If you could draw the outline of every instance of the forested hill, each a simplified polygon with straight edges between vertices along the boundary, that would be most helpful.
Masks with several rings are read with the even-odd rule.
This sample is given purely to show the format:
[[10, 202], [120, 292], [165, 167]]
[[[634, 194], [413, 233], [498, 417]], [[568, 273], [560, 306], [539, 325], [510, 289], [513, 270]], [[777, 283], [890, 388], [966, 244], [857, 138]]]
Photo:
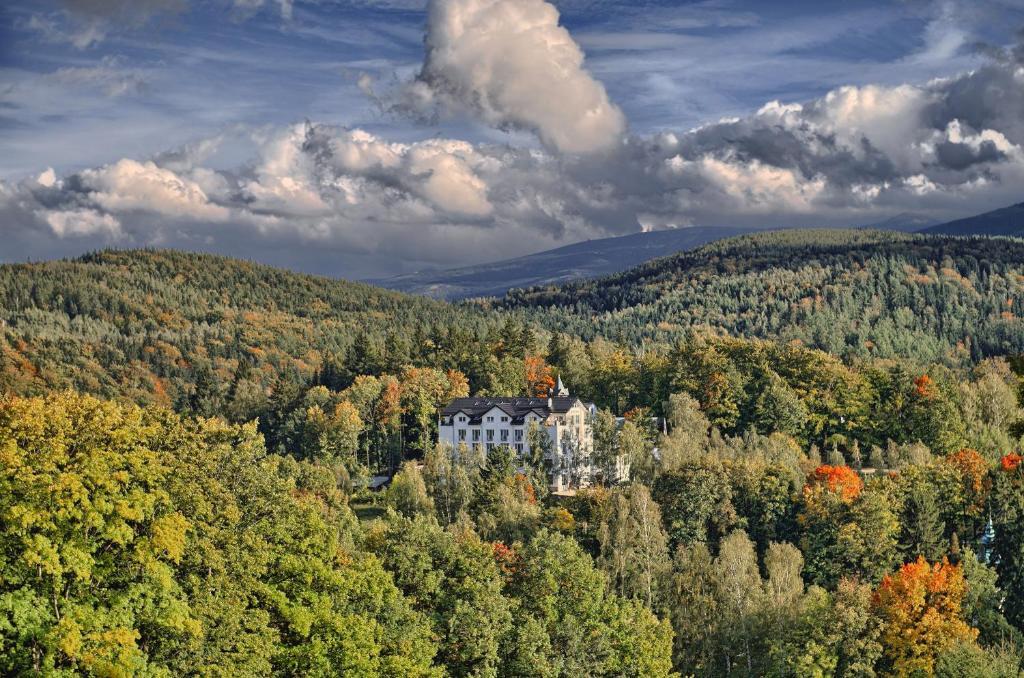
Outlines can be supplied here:
[[623, 271], [654, 258], [698, 247], [714, 240], [750, 232], [754, 229], [734, 227], [690, 227], [646, 232], [580, 242], [554, 249], [512, 259], [447, 270], [411, 274], [369, 282], [400, 291], [453, 300], [474, 297], [499, 296], [511, 289], [540, 285], [555, 285], [575, 280], [599, 277]]
[[171, 251], [104, 251], [75, 260], [0, 266], [0, 390], [40, 394], [48, 389], [70, 387], [104, 396], [177, 406], [191, 411], [228, 413], [244, 419], [257, 413], [267, 388], [281, 378], [300, 386], [345, 364], [367, 371], [357, 361], [379, 357], [376, 347], [390, 344], [393, 358], [401, 364], [416, 336], [455, 325], [470, 335], [483, 330], [488, 321], [481, 312], [354, 283], [304, 275], [229, 258]]
[[1019, 237], [1024, 236], [1024, 202], [1008, 207], [969, 217], [925, 228], [923, 232], [935, 234], [962, 235], [1012, 236]]
[[985, 356], [1020, 352], [1024, 347], [1024, 323], [1019, 316], [1024, 299], [1024, 241], [1013, 239], [963, 238], [857, 230], [790, 230], [736, 237], [713, 243], [696, 250], [659, 259], [614, 276], [553, 287], [514, 290], [496, 302], [482, 302], [508, 309], [528, 309], [544, 326], [587, 338], [600, 335], [635, 343], [645, 339], [673, 340], [693, 328], [710, 328], [733, 335], [798, 341], [846, 357], [884, 356], [957, 363]]

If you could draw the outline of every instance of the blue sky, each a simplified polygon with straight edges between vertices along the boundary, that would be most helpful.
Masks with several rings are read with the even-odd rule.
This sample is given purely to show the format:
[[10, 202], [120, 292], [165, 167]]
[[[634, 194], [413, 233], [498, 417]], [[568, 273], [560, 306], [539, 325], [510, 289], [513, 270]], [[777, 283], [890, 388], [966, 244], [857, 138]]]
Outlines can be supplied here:
[[[69, 42], [99, 19], [58, 3], [12, 2], [4, 10], [2, 71], [7, 90], [0, 131], [6, 151], [0, 159], [0, 176], [10, 179], [51, 167], [69, 171], [131, 155], [150, 155], [235, 125], [285, 124], [309, 119], [367, 129], [405, 140], [441, 134], [500, 139], [506, 136], [464, 123], [423, 128], [381, 114], [356, 86], [359, 73], [371, 73], [382, 78], [411, 76], [422, 64], [425, 2], [304, 2], [299, 1], [286, 19], [276, 2], [245, 10], [225, 2], [206, 2], [150, 16], [140, 27], [114, 13], [104, 38], [80, 48]], [[723, 117], [747, 114], [771, 99], [800, 102], [845, 84], [920, 82], [971, 67], [979, 58], [969, 47], [974, 42], [1008, 43], [1024, 21], [1024, 5], [1009, 3], [978, 7], [906, 2], [582, 2], [558, 3], [563, 22], [587, 53], [587, 65], [626, 114], [634, 131], [688, 128]], [[56, 76], [64, 69], [102, 69], [82, 82]]]
[[[691, 130], [758, 115], [767, 102], [811, 103], [844, 86], [925, 87], [936, 78], [954, 78], [994, 63], [993, 50], [1010, 51], [1024, 22], [1024, 3], [1019, 0], [868, 2], [622, 2], [603, 0], [556, 2], [561, 24], [586, 56], [581, 76], [606, 90], [609, 106], [621, 110], [629, 157], [601, 158], [610, 174], [629, 173], [624, 163], [637, 164], [626, 186], [604, 177], [581, 178], [581, 162], [536, 124], [512, 111], [473, 111], [464, 98], [428, 115], [409, 115], [402, 94], [424, 66], [427, 3], [409, 0], [351, 2], [251, 0], [78, 0], [59, 2], [13, 0], [0, 11], [0, 179], [10, 210], [39, 222], [19, 226], [18, 251], [3, 252], [4, 260], [66, 254], [101, 244], [190, 246], [248, 255], [311, 270], [353, 277], [467, 263], [556, 246], [575, 239], [696, 223], [855, 223], [905, 210], [959, 216], [953, 203], [910, 199], [920, 186], [940, 185], [949, 175], [906, 171], [907, 199], [839, 206], [820, 191], [793, 209], [792, 180], [763, 170], [793, 168], [769, 157], [747, 158], [728, 135], [701, 143]], [[353, 217], [343, 205], [372, 203], [362, 197], [330, 202], [336, 221], [321, 214], [289, 238], [261, 221], [256, 233], [274, 232], [261, 247], [246, 250], [239, 218], [222, 217], [232, 228], [201, 233], [195, 224], [154, 235], [141, 199], [97, 201], [99, 170], [125, 159], [154, 165], [199, 186], [215, 202], [203, 171], [223, 174], [235, 193], [218, 204], [237, 212], [247, 173], [259, 174], [271, 140], [307, 120], [340, 136], [359, 129], [388, 144], [415, 144], [440, 139], [465, 143], [495, 162], [495, 147], [548, 156], [565, 182], [565, 193], [599, 193], [607, 185], [624, 199], [609, 203], [515, 210], [438, 209], [429, 190], [461, 190], [454, 183], [409, 191], [432, 212], [414, 232], [427, 243], [421, 257], [386, 243], [402, 233], [393, 229], [371, 246], [360, 245], [376, 217], [368, 208]], [[656, 170], [638, 159], [662, 134], [677, 139], [679, 163], [705, 159], [701, 179], [687, 184], [640, 184]], [[510, 178], [491, 183], [485, 161], [450, 147], [444, 152], [476, 173], [452, 175], [494, 208]], [[709, 173], [758, 197], [763, 210], [694, 198]], [[24, 183], [50, 168], [62, 188], [79, 186], [73, 196], [27, 197]], [[1004, 165], [1015, 157], [1016, 130], [990, 128]], [[994, 207], [1010, 193], [992, 190], [962, 203], [961, 211]], [[843, 184], [843, 190], [885, 195], [893, 181]], [[176, 161], [187, 149], [216, 138], [197, 165]], [[675, 196], [651, 215], [617, 205], [647, 201]], [[962, 132], [977, 153], [988, 137], [981, 123]], [[833, 181], [828, 172], [802, 164], [800, 182]], [[977, 169], [957, 185], [992, 183], [999, 172]], [[319, 190], [357, 175], [336, 167], [329, 180], [318, 174]], [[514, 242], [491, 235], [518, 219]], [[357, 179], [392, 186], [406, 180], [363, 175]], [[294, 213], [267, 209], [257, 216], [281, 218]], [[284, 242], [295, 249], [286, 260], [278, 254]], [[966, 117], [957, 113], [940, 126], [948, 137], [950, 122]], [[1010, 66], [1003, 88], [1018, 85]], [[524, 185], [514, 199], [534, 200]], [[595, 215], [600, 208], [615, 215], [607, 222]], [[439, 177], [443, 169], [432, 160], [428, 171]], [[569, 203], [556, 195], [536, 203]], [[470, 242], [465, 252], [451, 249], [458, 242]], [[536, 97], [558, 97], [558, 92], [538, 91]]]

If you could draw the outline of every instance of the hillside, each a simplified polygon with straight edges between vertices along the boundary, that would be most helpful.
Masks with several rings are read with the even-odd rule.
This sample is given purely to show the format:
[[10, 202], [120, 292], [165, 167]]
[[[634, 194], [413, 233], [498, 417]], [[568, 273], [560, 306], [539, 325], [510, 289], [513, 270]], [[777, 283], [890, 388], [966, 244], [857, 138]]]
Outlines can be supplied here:
[[[591, 240], [508, 260], [457, 268], [423, 272], [366, 281], [371, 284], [394, 290], [441, 299], [457, 300], [477, 297], [500, 296], [512, 289], [540, 286], [551, 286], [614, 275], [654, 259], [697, 248], [717, 240], [757, 232], [753, 229], [726, 227], [691, 227]], [[960, 235], [1024, 235], [1024, 203], [938, 225], [934, 219], [926, 215], [906, 212], [859, 228], [872, 230]]]
[[[1, 675], [29, 675], [42, 665], [70, 674], [151, 675], [468, 675], [521, 676], [542, 665], [594, 676], [716, 675], [707, 666], [731, 666], [737, 620], [749, 621], [748, 675], [804, 675], [779, 668], [778, 657], [815, 652], [829, 676], [865, 628], [877, 629], [861, 664], [880, 675], [906, 635], [892, 590], [948, 589], [958, 595], [944, 608], [975, 660], [947, 659], [939, 675], [1015, 675], [1020, 653], [985, 654], [1023, 629], [1024, 465], [1019, 453], [1024, 426], [1018, 361], [969, 361], [981, 355], [1020, 350], [1024, 332], [1013, 311], [1024, 301], [1024, 241], [859, 231], [782, 231], [734, 238], [653, 262], [607, 279], [511, 293], [503, 300], [454, 305], [217, 257], [166, 251], [105, 252], [72, 261], [1, 267], [0, 528], [0, 609]], [[451, 452], [435, 444], [438, 407], [471, 393], [525, 396], [553, 385], [556, 377], [599, 406], [592, 426], [592, 467], [553, 447], [544, 427], [525, 431], [531, 454], [518, 455], [507, 443]], [[581, 335], [673, 339], [695, 325], [837, 347], [849, 355], [962, 358], [965, 370], [898, 360], [851, 361], [790, 343], [697, 334], [672, 346], [580, 340]], [[575, 476], [573, 497], [548, 492], [555, 473]], [[594, 490], [581, 486], [588, 466], [612, 482]], [[578, 336], [538, 334], [529, 317]], [[852, 632], [806, 635], [853, 618]], [[370, 492], [371, 477], [390, 474], [387, 490]], [[614, 478], [620, 457], [629, 461], [630, 479]], [[70, 386], [112, 398], [54, 390]], [[995, 567], [975, 557], [985, 546]]]
[[875, 230], [909, 232], [915, 232], [923, 230], [935, 224], [936, 220], [926, 215], [909, 212], [904, 212], [880, 221], [860, 226], [860, 228], [870, 230]]
[[197, 411], [214, 410], [197, 402], [209, 397], [242, 420], [258, 413], [272, 385], [280, 378], [299, 386], [342, 365], [380, 358], [387, 340], [407, 351], [416, 333], [454, 326], [472, 337], [488, 323], [480, 312], [418, 297], [412, 297], [366, 285], [300, 274], [228, 258], [171, 251], [105, 251], [75, 260], [0, 266], [0, 389], [29, 394], [67, 386], [103, 396], [180, 406]]
[[1024, 236], [1024, 203], [1019, 203], [1008, 207], [922, 229], [926, 233], [967, 236], [977, 235], [994, 236]]
[[1024, 350], [1024, 324], [1018, 314], [1024, 299], [1024, 241], [1002, 239], [960, 238], [854, 230], [793, 230], [743, 236], [713, 243], [694, 251], [663, 258], [613, 276], [555, 287], [514, 290], [493, 305], [508, 309], [528, 309], [541, 325], [583, 337], [601, 335], [633, 342], [649, 339], [674, 340], [694, 328], [706, 327], [733, 335], [796, 341], [846, 357], [902, 357], [922, 361], [961, 363], [969, 359]]
[[751, 232], [752, 229], [724, 227], [694, 227], [632, 234], [624, 236], [586, 241], [513, 259], [466, 267], [405, 275], [392, 278], [366, 281], [383, 287], [436, 298], [457, 299], [487, 296], [500, 296], [510, 289], [540, 285], [554, 285], [580, 279], [594, 278], [623, 271], [651, 259], [694, 248], [718, 239]]

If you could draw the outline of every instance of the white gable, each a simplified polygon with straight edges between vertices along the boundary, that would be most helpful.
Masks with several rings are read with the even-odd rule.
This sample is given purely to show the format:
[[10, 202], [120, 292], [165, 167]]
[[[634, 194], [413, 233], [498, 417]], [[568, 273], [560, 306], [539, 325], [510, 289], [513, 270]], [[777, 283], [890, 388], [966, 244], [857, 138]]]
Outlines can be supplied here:
[[482, 416], [486, 422], [486, 416], [509, 416], [506, 412], [496, 405], [490, 409], [485, 412]]

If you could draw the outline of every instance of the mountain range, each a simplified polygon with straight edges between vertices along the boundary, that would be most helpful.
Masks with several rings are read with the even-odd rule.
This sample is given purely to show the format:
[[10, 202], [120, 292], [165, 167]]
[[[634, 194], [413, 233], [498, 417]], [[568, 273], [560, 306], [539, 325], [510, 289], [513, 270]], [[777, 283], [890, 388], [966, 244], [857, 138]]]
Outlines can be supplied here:
[[[450, 269], [420, 272], [382, 279], [366, 280], [371, 284], [399, 291], [441, 299], [455, 300], [478, 297], [501, 296], [511, 289], [553, 285], [615, 274], [656, 258], [694, 249], [713, 241], [766, 230], [734, 227], [690, 227], [678, 229], [646, 232], [586, 241], [507, 260]], [[880, 221], [863, 225], [862, 229], [905, 232], [924, 232], [954, 235], [1024, 235], [1024, 202], [1017, 205], [946, 223], [936, 224], [933, 218], [917, 213], [901, 213]]]
[[671, 344], [694, 331], [799, 344], [849, 358], [898, 358], [955, 364], [1024, 350], [1024, 241], [876, 231], [791, 229], [740, 235], [653, 260], [608, 276], [511, 290], [506, 295], [455, 304], [334, 279], [306, 275], [222, 257], [166, 250], [105, 251], [70, 260], [0, 266], [0, 392], [35, 394], [65, 387], [99, 395], [211, 413], [226, 412], [239, 422], [263, 415], [269, 392], [281, 399], [302, 384], [347, 384], [353, 375], [398, 373], [409, 364], [461, 370], [476, 387], [486, 386], [490, 367], [480, 357], [495, 347], [534, 342], [538, 332], [556, 332], [586, 340], [603, 337], [632, 345]]
[[512, 259], [458, 268], [409, 274], [390, 278], [365, 281], [371, 284], [408, 293], [453, 300], [475, 297], [499, 296], [513, 288], [555, 284], [613, 274], [658, 257], [695, 248], [718, 239], [755, 232], [755, 229], [732, 227], [693, 227], [638, 233], [622, 236], [590, 240]]

